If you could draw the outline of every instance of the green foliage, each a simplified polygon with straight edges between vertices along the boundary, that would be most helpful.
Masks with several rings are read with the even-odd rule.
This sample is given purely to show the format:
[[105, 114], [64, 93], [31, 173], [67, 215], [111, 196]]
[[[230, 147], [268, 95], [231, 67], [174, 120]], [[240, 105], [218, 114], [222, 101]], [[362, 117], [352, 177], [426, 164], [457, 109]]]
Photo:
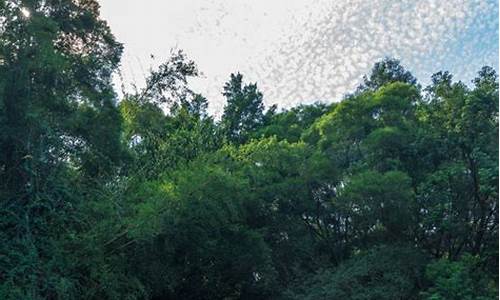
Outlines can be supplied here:
[[422, 293], [423, 298], [429, 300], [477, 300], [498, 299], [498, 286], [497, 282], [494, 278], [490, 278], [479, 273], [481, 269], [479, 258], [468, 255], [463, 257], [458, 261], [451, 261], [444, 259], [439, 260], [427, 265], [426, 276], [432, 283], [431, 287]]
[[139, 240], [137, 247], [139, 252], [147, 255], [134, 260], [133, 269], [143, 280], [153, 297], [193, 299], [229, 299], [254, 296], [261, 297], [272, 292], [271, 285], [274, 280], [274, 271], [270, 263], [270, 251], [259, 231], [249, 225], [249, 220], [252, 216], [252, 211], [248, 204], [252, 195], [249, 191], [248, 182], [242, 178], [235, 176], [219, 167], [198, 161], [192, 164], [190, 169], [177, 171], [158, 187], [149, 198], [155, 193], [158, 197], [156, 201], [138, 203], [138, 213], [131, 224], [138, 227], [129, 233]]
[[265, 126], [258, 131], [257, 137], [268, 137], [275, 136], [280, 140], [286, 140], [289, 142], [298, 142], [306, 129], [308, 129], [317, 119], [327, 112], [331, 110], [334, 105], [327, 106], [327, 105], [320, 103], [316, 103], [311, 105], [300, 105], [297, 107], [278, 113], [274, 113], [274, 111], [269, 111], [265, 114], [269, 117], [265, 122]]
[[363, 79], [364, 82], [358, 88], [358, 92], [369, 90], [376, 90], [388, 84], [395, 82], [399, 82], [406, 83], [412, 85], [416, 85], [417, 81], [415, 77], [401, 65], [399, 60], [391, 58], [386, 58], [381, 61], [376, 63], [375, 64], [369, 76], [364, 76]]
[[208, 100], [190, 89], [189, 79], [199, 74], [197, 67], [182, 51], [172, 52], [171, 57], [147, 76], [145, 88], [125, 94], [118, 104], [110, 79], [118, 66], [122, 48], [100, 17], [97, 1], [4, 1], [0, 1], [0, 299], [456, 299], [495, 299], [498, 291], [498, 80], [494, 69], [485, 66], [469, 86], [455, 81], [447, 71], [434, 74], [428, 87], [421, 89], [414, 77], [397, 60], [387, 59], [377, 63], [356, 92], [338, 103], [303, 105], [278, 112], [275, 105], [264, 111], [263, 96], [255, 84], [244, 84], [242, 74], [232, 74], [222, 93], [228, 99], [220, 123], [207, 114]]
[[[214, 151], [218, 148], [221, 142], [219, 131], [212, 117], [208, 116], [206, 111], [208, 104], [206, 98], [191, 91], [187, 86], [188, 77], [197, 75], [197, 69], [193, 62], [188, 60], [181, 51], [173, 54], [168, 61], [155, 70], [147, 80], [147, 85], [143, 90], [127, 96], [121, 101], [119, 106], [124, 122], [123, 139], [129, 146], [132, 161], [127, 168], [129, 173], [137, 175], [141, 174], [144, 178], [155, 179], [164, 172], [175, 168], [190, 161], [204, 153]], [[165, 114], [166, 104], [170, 111]]]
[[344, 262], [340, 266], [324, 269], [311, 277], [294, 290], [288, 292], [288, 299], [354, 299], [358, 300], [381, 299], [419, 299], [418, 292], [422, 286], [421, 280], [426, 261], [425, 257], [415, 249], [400, 246], [396, 247], [381, 246], [366, 252], [359, 253]]
[[345, 184], [345, 188], [340, 190], [338, 204], [348, 217], [353, 237], [359, 239], [359, 243], [364, 246], [373, 244], [373, 239], [384, 239], [388, 241], [403, 240], [407, 238], [407, 231], [412, 223], [411, 207], [412, 209], [414, 196], [411, 187], [411, 179], [404, 173], [397, 171], [390, 171], [386, 173], [380, 173], [373, 171], [366, 171], [358, 174], [349, 179]]
[[264, 116], [263, 95], [257, 88], [256, 84], [243, 85], [243, 75], [239, 74], [231, 74], [230, 81], [225, 84], [223, 95], [227, 98], [227, 103], [224, 108], [224, 112], [222, 116], [221, 125], [224, 136], [227, 141], [236, 144], [241, 144], [249, 140], [251, 133], [258, 129], [264, 123]]
[[[82, 291], [90, 287], [91, 269], [88, 261], [81, 261], [76, 249], [88, 249], [80, 236], [90, 227], [83, 209], [91, 194], [101, 189], [100, 185], [114, 176], [124, 154], [120, 139], [121, 131], [121, 117], [115, 105], [115, 96], [111, 82], [111, 75], [119, 63], [122, 47], [114, 38], [105, 22], [100, 18], [96, 1], [9, 1], [0, 4], [2, 23], [0, 31], [0, 166], [0, 246], [0, 269], [1, 299], [65, 299], [79, 297]], [[22, 9], [30, 11], [30, 17], [23, 17]], [[82, 250], [83, 258], [93, 253]]]

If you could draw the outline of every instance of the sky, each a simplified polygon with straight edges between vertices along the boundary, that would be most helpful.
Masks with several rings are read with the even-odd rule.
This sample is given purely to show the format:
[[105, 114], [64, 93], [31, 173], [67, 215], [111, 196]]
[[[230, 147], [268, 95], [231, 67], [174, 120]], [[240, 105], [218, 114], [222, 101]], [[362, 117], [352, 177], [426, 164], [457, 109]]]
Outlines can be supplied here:
[[340, 101], [346, 93], [352, 92], [361, 81], [362, 76], [368, 73], [375, 62], [385, 57], [395, 57], [425, 85], [433, 73], [443, 70], [451, 71], [455, 79], [469, 83], [483, 65], [490, 65], [498, 71], [499, 57], [498, 0], [368, 0], [119, 0], [100, 0], [102, 17], [107, 20], [114, 34], [125, 47], [121, 68], [122, 77], [127, 90], [133, 85], [142, 87], [149, 70], [166, 60], [173, 49], [181, 49], [196, 63], [203, 75], [191, 82], [191, 88], [209, 98], [209, 111], [216, 116], [221, 115], [225, 101], [221, 94], [223, 86], [233, 72], [241, 72], [246, 82], [256, 82], [263, 93], [265, 105], [277, 104], [282, 109], [303, 103]]

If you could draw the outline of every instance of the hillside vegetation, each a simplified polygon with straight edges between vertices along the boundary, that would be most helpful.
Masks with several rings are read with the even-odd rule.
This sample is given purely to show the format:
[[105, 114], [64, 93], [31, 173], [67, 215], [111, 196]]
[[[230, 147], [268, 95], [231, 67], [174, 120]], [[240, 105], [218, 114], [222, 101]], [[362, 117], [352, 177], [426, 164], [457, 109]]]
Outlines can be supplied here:
[[285, 299], [359, 299], [485, 300], [498, 298], [498, 76], [492, 68], [484, 66], [470, 83], [455, 82], [448, 71], [434, 74], [425, 88], [397, 60], [388, 58], [376, 63], [359, 88], [338, 103], [302, 105], [286, 110], [265, 106], [257, 84], [247, 83], [239, 72], [231, 75], [222, 90], [227, 102], [220, 121], [207, 114], [208, 99], [188, 88], [188, 78], [199, 75], [196, 65], [181, 52], [172, 53], [172, 57], [149, 74], [145, 86], [118, 99], [111, 80], [119, 65], [122, 47], [98, 15], [98, 3], [93, 0], [72, 1], [0, 0], [0, 299]]

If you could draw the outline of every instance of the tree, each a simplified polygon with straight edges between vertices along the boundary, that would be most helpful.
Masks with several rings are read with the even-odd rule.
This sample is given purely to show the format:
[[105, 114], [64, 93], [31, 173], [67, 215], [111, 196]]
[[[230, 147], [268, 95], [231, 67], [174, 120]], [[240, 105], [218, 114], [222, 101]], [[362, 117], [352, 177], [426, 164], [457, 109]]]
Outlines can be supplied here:
[[197, 76], [198, 72], [195, 64], [187, 58], [182, 51], [172, 53], [169, 59], [156, 70], [152, 70], [147, 79], [147, 83], [144, 89], [133, 94], [126, 95], [119, 105], [124, 123], [124, 138], [132, 155], [132, 161], [127, 168], [130, 174], [136, 178], [147, 179], [154, 179], [166, 171], [175, 169], [179, 165], [192, 160], [203, 153], [213, 151], [218, 147], [220, 140], [214, 120], [207, 112], [208, 102], [206, 98], [192, 91], [187, 85], [187, 78]]
[[367, 171], [355, 175], [351, 178], [347, 179], [345, 183], [345, 187], [339, 191], [338, 207], [348, 216], [346, 226], [351, 239], [358, 247], [365, 248], [378, 242], [382, 241], [386, 243], [400, 240], [404, 241], [409, 239], [409, 230], [412, 223], [412, 211], [414, 200], [414, 196], [411, 187], [411, 180], [406, 174], [398, 171], [391, 171], [386, 173], [382, 173], [371, 171]]
[[146, 86], [140, 91], [136, 91], [135, 98], [140, 101], [153, 103], [160, 106], [165, 105], [171, 106], [181, 104], [185, 105], [188, 97], [194, 94], [188, 86], [188, 78], [198, 76], [198, 70], [195, 63], [187, 58], [183, 51], [180, 50], [176, 51], [172, 51], [168, 60], [160, 65], [157, 69], [151, 71], [149, 75], [146, 79]]
[[338, 260], [347, 252], [337, 217], [331, 208], [330, 201], [334, 193], [332, 189], [337, 179], [335, 170], [328, 165], [324, 157], [313, 148], [303, 143], [290, 143], [286, 141], [279, 141], [274, 137], [245, 144], [230, 154], [241, 166], [232, 172], [243, 171], [250, 183], [255, 198], [251, 217], [249, 221], [260, 230], [265, 233], [264, 237], [267, 243], [272, 250], [273, 266], [278, 273], [280, 280], [279, 284], [284, 287], [303, 273], [332, 260]]
[[386, 299], [419, 299], [418, 292], [423, 286], [423, 275], [426, 262], [425, 256], [416, 249], [403, 246], [381, 246], [368, 251], [357, 254], [344, 262], [338, 268], [327, 268], [320, 271], [315, 275], [294, 289], [288, 292], [288, 299], [367, 299], [365, 300]]
[[369, 90], [373, 91], [387, 84], [395, 82], [399, 82], [406, 83], [412, 85], [416, 85], [417, 81], [415, 77], [401, 65], [399, 60], [391, 58], [386, 58], [381, 61], [376, 63], [372, 69], [370, 75], [363, 77], [363, 83], [358, 88], [358, 92]]
[[290, 142], [296, 142], [300, 141], [303, 132], [313, 124], [321, 116], [332, 110], [332, 105], [328, 105], [320, 103], [316, 103], [311, 105], [300, 105], [297, 107], [277, 113], [270, 114], [271, 110], [265, 113], [268, 117], [263, 127], [256, 134], [257, 137], [268, 137], [275, 136], [280, 140], [286, 140]]
[[115, 173], [124, 154], [120, 140], [121, 122], [111, 81], [111, 77], [119, 62], [123, 46], [115, 40], [106, 23], [100, 18], [97, 1], [0, 1], [1, 24], [0, 29], [0, 171], [0, 213], [2, 217], [0, 223], [0, 251], [5, 255], [0, 259], [1, 297], [5, 299], [48, 299], [76, 297], [88, 276], [90, 267], [77, 266], [73, 249], [79, 247], [77, 235], [86, 229], [87, 216], [83, 212], [83, 204], [98, 188], [98, 184], [107, 182]]
[[474, 89], [470, 91], [462, 82], [442, 84], [442, 80], [435, 82], [431, 89], [434, 93], [427, 107], [423, 109], [421, 117], [426, 121], [427, 131], [438, 137], [442, 144], [439, 148], [447, 154], [439, 157], [434, 163], [437, 167], [430, 171], [420, 187], [421, 194], [418, 198], [423, 208], [422, 213], [424, 224], [422, 235], [423, 242], [436, 256], [447, 255], [453, 258], [459, 257], [464, 251], [469, 251], [473, 254], [479, 254], [486, 245], [491, 243], [496, 244], [498, 231], [498, 220], [496, 216], [498, 211], [498, 167], [498, 110], [498, 84], [495, 73], [485, 67], [474, 81], [476, 85]]
[[147, 213], [138, 215], [131, 224], [138, 225], [132, 233], [139, 242], [137, 250], [141, 255], [137, 257], [132, 257], [135, 274], [139, 274], [154, 299], [221, 299], [228, 298], [241, 299], [264, 298], [273, 293], [271, 288], [274, 281], [274, 272], [270, 259], [270, 251], [260, 232], [251, 226], [248, 221], [253, 213], [251, 202], [252, 196], [246, 178], [230, 173], [219, 166], [211, 164], [209, 159], [200, 160], [191, 163], [189, 169], [176, 171], [165, 181], [153, 187], [157, 192], [155, 201], [139, 202], [137, 210]]
[[425, 300], [456, 300], [460, 299], [477, 300], [498, 299], [498, 288], [497, 281], [493, 278], [479, 274], [480, 264], [479, 258], [468, 255], [463, 257], [458, 261], [450, 261], [446, 259], [442, 259], [434, 262], [428, 265], [426, 271], [426, 278], [431, 281], [431, 286], [421, 294]]
[[237, 144], [241, 144], [249, 140], [250, 136], [263, 124], [264, 114], [263, 95], [257, 88], [256, 84], [243, 85], [243, 76], [239, 73], [231, 75], [230, 81], [225, 84], [223, 95], [226, 97], [227, 101], [221, 121], [221, 125], [223, 134], [228, 142]]

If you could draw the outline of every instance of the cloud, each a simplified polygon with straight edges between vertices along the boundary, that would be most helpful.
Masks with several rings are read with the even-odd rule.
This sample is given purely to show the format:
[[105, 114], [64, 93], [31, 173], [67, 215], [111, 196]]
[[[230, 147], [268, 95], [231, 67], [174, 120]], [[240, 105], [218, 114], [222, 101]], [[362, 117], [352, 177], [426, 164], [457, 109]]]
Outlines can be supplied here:
[[[331, 0], [299, 1], [295, 0], [251, 1], [234, 0], [220, 1], [200, 1], [190, 0], [182, 3], [182, 8], [169, 8], [177, 14], [171, 16], [165, 6], [166, 15], [155, 23], [155, 27], [168, 28], [164, 41], [154, 32], [142, 43], [150, 43], [153, 50], [167, 54], [169, 48], [175, 46], [184, 49], [198, 64], [206, 76], [193, 82], [194, 86], [211, 99], [210, 110], [220, 114], [224, 101], [219, 92], [231, 72], [241, 71], [249, 81], [257, 81], [265, 96], [267, 104], [276, 103], [283, 107], [319, 100], [336, 101], [359, 84], [361, 76], [367, 73], [374, 62], [386, 56], [398, 57], [421, 80], [426, 81], [432, 73], [444, 69], [459, 75], [458, 79], [471, 79], [482, 64], [489, 64], [498, 67], [498, 3], [494, 0], [450, 0], [446, 1], [428, 0], [415, 1], [365, 0], [338, 1]], [[137, 63], [131, 61], [130, 56], [145, 57], [144, 49], [129, 47], [125, 61], [126, 71], [138, 73]], [[147, 0], [139, 4], [155, 9], [159, 1]], [[121, 35], [117, 37], [133, 45], [133, 36]], [[109, 7], [111, 0], [106, 0], [102, 2], [104, 8]], [[121, 25], [110, 21], [113, 29]], [[111, 20], [114, 16], [109, 12], [106, 17]], [[156, 53], [160, 58], [162, 53]]]

